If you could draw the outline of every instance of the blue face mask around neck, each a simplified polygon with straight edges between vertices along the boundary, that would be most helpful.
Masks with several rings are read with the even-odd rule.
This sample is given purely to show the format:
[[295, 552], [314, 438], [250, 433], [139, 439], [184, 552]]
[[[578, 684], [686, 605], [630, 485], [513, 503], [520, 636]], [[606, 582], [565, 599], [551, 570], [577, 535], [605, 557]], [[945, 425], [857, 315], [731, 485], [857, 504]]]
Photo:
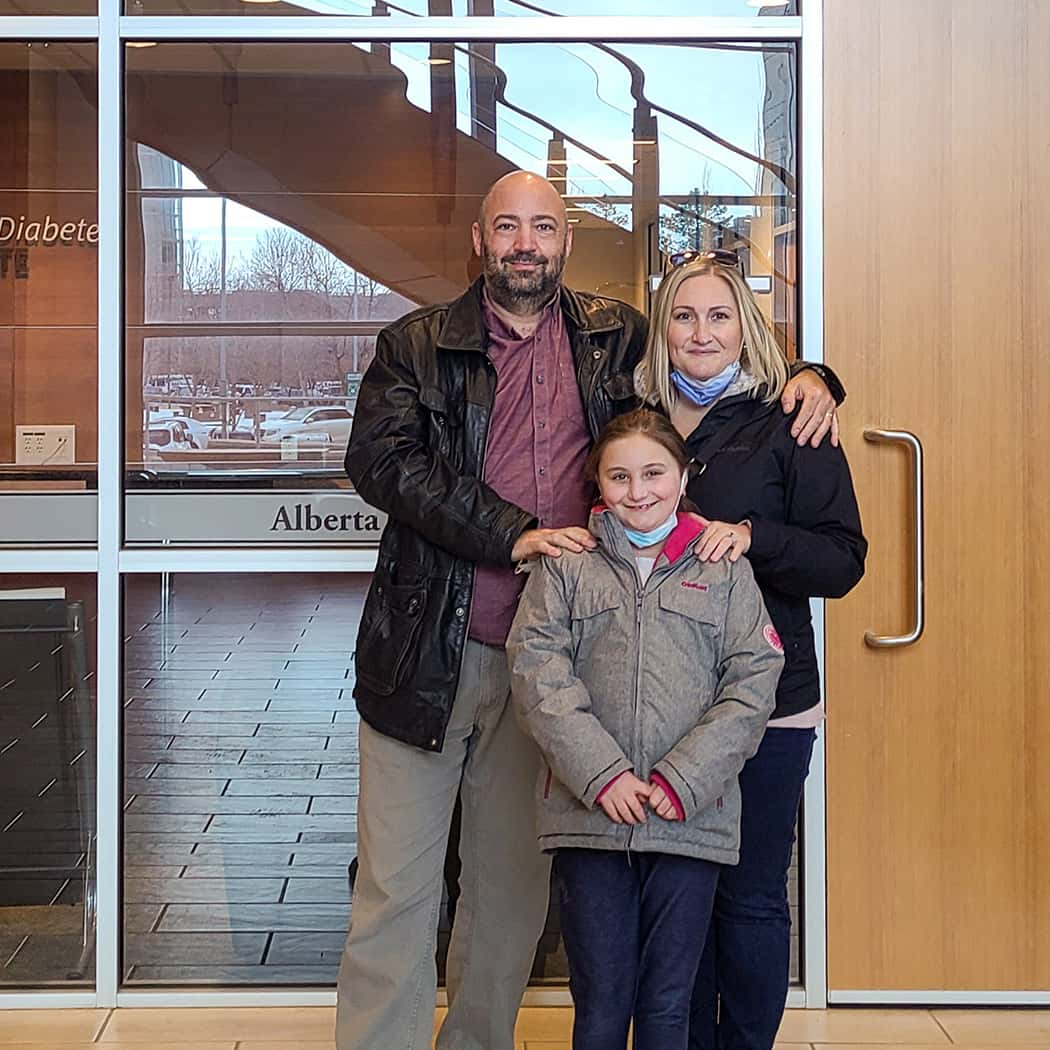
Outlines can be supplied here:
[[717, 375], [707, 380], [697, 381], [677, 370], [673, 370], [670, 377], [673, 385], [680, 394], [699, 407], [705, 407], [719, 398], [737, 377], [740, 371], [740, 364], [739, 360], [730, 364]]
[[666, 540], [677, 525], [677, 512], [673, 512], [668, 520], [653, 529], [646, 532], [640, 532], [624, 525], [624, 530], [627, 537], [632, 546], [643, 549]]

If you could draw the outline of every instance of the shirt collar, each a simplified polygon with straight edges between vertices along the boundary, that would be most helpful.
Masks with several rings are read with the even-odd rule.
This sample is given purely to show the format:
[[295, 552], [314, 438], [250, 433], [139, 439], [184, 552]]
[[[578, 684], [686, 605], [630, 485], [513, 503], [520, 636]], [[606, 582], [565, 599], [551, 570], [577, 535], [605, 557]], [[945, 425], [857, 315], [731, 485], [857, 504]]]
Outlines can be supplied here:
[[482, 310], [484, 327], [491, 336], [505, 341], [522, 342], [532, 338], [543, 325], [552, 318], [553, 314], [561, 309], [560, 297], [557, 291], [540, 312], [534, 332], [527, 336], [519, 335], [503, 317], [489, 295], [487, 288], [483, 286], [482, 297]]

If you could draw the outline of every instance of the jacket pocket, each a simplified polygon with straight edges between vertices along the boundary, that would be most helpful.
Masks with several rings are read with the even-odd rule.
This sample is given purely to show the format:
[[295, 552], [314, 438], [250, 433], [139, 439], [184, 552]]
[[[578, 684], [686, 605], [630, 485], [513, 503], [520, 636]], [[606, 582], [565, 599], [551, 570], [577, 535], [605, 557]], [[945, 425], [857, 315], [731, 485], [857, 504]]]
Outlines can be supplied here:
[[619, 608], [623, 602], [622, 596], [611, 592], [598, 591], [587, 593], [581, 589], [577, 591], [573, 599], [570, 615], [573, 622], [590, 620]]
[[609, 398], [614, 402], [635, 398], [636, 394], [633, 374], [622, 372], [613, 374], [604, 379], [602, 385], [603, 389]]
[[661, 640], [663, 671], [671, 682], [682, 675], [694, 685], [700, 711], [705, 710], [711, 699], [710, 690], [718, 676], [721, 658], [724, 609], [715, 590], [700, 590], [693, 580], [679, 576], [665, 582], [657, 592], [664, 629]]
[[453, 435], [463, 427], [463, 407], [452, 401], [437, 387], [422, 387], [419, 395], [420, 401], [428, 413], [427, 425], [431, 449], [449, 457], [453, 450]]
[[[595, 661], [602, 660], [602, 653], [609, 653], [607, 648], [623, 630], [622, 617], [619, 611], [623, 603], [623, 596], [610, 591], [586, 592], [580, 588], [574, 597], [570, 614], [570, 627], [573, 645], [573, 660], [575, 672], [586, 680], [594, 669]], [[596, 714], [599, 706], [599, 696], [592, 696]], [[607, 671], [608, 660], [604, 661]]]
[[410, 655], [416, 648], [427, 600], [427, 590], [424, 584], [399, 585], [380, 579], [370, 590], [362, 618], [355, 659], [357, 679], [368, 689], [380, 695], [389, 695], [397, 689], [404, 677]]
[[724, 614], [724, 610], [717, 601], [713, 592], [689, 579], [677, 578], [667, 582], [659, 589], [659, 602], [661, 610], [682, 616], [691, 621], [702, 625], [714, 632], [720, 632]]

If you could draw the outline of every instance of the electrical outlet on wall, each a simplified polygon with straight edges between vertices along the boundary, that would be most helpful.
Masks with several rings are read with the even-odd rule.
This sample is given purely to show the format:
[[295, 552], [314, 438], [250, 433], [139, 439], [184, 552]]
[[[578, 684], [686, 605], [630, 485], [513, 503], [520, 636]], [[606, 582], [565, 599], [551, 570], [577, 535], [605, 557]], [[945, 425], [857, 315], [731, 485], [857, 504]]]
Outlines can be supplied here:
[[16, 425], [16, 448], [15, 463], [21, 465], [69, 465], [76, 463], [75, 450], [75, 425]]

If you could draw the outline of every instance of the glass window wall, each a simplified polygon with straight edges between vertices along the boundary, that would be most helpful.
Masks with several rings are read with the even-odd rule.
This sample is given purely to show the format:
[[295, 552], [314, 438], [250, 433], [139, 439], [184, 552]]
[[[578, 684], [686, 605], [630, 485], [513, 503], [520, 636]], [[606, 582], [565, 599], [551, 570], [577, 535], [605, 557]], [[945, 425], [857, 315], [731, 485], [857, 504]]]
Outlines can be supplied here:
[[355, 856], [358, 781], [356, 712], [352, 700], [352, 647], [368, 582], [366, 576], [161, 575], [128, 577], [125, 582], [125, 763], [124, 976], [129, 983], [314, 984], [334, 981], [349, 916], [348, 866]]
[[516, 166], [543, 173], [562, 188], [575, 236], [566, 283], [632, 302], [644, 310], [666, 253], [688, 248], [736, 248], [785, 349], [795, 351], [795, 44], [379, 44], [170, 43], [127, 51], [126, 178], [126, 457], [128, 468], [126, 540], [129, 544], [374, 544], [385, 520], [351, 491], [342, 466], [361, 374], [371, 360], [376, 333], [412, 308], [454, 299], [478, 273], [469, 231], [488, 185]]
[[94, 577], [0, 574], [0, 990], [16, 987], [91, 985], [94, 979], [95, 869], [95, 647], [96, 591]]
[[93, 16], [97, 14], [97, 0], [0, 0], [0, 16], [8, 17], [13, 16]]
[[[734, 247], [787, 353], [798, 352], [796, 42], [706, 41], [601, 44], [598, 20], [591, 42], [342, 42], [269, 39], [123, 42], [121, 113], [108, 106], [102, 132], [124, 126], [123, 177], [101, 188], [123, 196], [123, 336], [101, 350], [110, 377], [122, 363], [123, 417], [119, 450], [107, 429], [100, 458], [124, 469], [124, 522], [110, 503], [102, 535], [124, 547], [120, 592], [103, 604], [103, 622], [122, 632], [122, 682], [103, 660], [105, 749], [120, 752], [121, 811], [102, 819], [103, 858], [122, 852], [119, 914], [104, 914], [96, 967], [96, 584], [90, 552], [30, 549], [95, 544], [97, 535], [98, 387], [98, 49], [95, 41], [0, 42], [0, 536], [7, 573], [0, 578], [0, 811], [0, 991], [42, 988], [130, 987], [327, 985], [334, 981], [349, 919], [358, 784], [353, 646], [368, 576], [330, 569], [332, 553], [300, 550], [293, 555], [316, 572], [260, 573], [258, 563], [283, 554], [237, 550], [254, 545], [372, 547], [385, 519], [356, 496], [342, 468], [358, 387], [382, 327], [413, 309], [456, 297], [478, 273], [469, 230], [487, 186], [515, 166], [538, 171], [562, 186], [576, 238], [566, 283], [647, 306], [667, 253], [684, 248]], [[360, 15], [367, 35], [386, 17], [434, 17], [645, 16], [720, 16], [798, 15], [798, 5], [734, 0], [539, 0], [275, 0], [126, 0], [127, 15]], [[534, 961], [533, 982], [563, 987], [567, 969], [554, 910]], [[96, 0], [0, 0], [0, 15], [95, 15]], [[205, 553], [171, 547], [224, 547], [223, 574], [180, 571]], [[447, 893], [438, 932], [441, 968], [450, 924]], [[348, 552], [338, 568], [367, 566], [369, 552]], [[57, 575], [44, 557], [84, 571]]]
[[0, 44], [0, 441], [0, 543], [94, 543], [97, 442], [97, 49], [93, 43], [28, 42]]

